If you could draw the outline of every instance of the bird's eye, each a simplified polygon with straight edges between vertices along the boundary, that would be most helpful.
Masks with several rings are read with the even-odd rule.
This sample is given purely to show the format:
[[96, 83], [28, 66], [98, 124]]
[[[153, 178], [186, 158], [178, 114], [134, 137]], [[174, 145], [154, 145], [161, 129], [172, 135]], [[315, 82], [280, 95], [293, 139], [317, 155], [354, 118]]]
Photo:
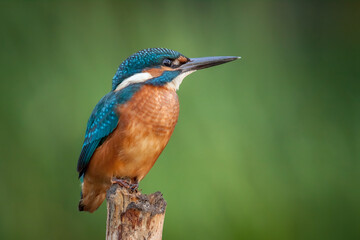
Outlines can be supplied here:
[[163, 65], [169, 67], [171, 67], [172, 61], [169, 59], [164, 59], [163, 61]]

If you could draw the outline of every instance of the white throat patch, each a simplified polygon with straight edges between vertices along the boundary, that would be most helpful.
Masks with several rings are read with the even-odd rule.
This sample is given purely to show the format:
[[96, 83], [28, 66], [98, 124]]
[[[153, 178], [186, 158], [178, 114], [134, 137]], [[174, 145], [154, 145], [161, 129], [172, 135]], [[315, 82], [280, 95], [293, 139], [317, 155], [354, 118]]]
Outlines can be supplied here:
[[144, 82], [154, 77], [149, 73], [145, 72], [143, 73], [137, 73], [129, 77], [124, 80], [116, 87], [115, 91], [118, 91], [130, 85], [130, 84]]
[[170, 82], [166, 84], [166, 87], [170, 88], [176, 91], [177, 90], [178, 90], [180, 85], [185, 77], [196, 71], [197, 70], [192, 70], [194, 71], [190, 71], [183, 73], [182, 73], [175, 78]]

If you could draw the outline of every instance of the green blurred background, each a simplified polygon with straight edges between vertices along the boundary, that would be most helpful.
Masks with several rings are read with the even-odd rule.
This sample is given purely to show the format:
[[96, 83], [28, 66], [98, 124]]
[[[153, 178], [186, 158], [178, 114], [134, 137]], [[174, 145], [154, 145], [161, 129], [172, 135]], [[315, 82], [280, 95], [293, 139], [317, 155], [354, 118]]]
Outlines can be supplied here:
[[195, 73], [185, 79], [179, 92], [181, 106], [179, 122], [167, 147], [140, 186], [146, 194], [160, 189], [168, 203], [164, 229], [164, 239], [360, 239], [360, 13], [360, 1], [317, 2], [287, 1], [130, 1], [105, 2], [16, 1], [0, 3], [1, 136], [0, 185], [0, 239], [101, 239], [105, 238], [106, 204], [93, 214], [77, 212], [80, 190], [76, 169], [77, 159], [80, 152], [87, 120], [97, 101], [110, 90], [112, 77], [121, 61], [140, 49], [151, 47], [165, 47], [179, 51], [189, 57], [220, 55], [241, 55], [241, 60]]

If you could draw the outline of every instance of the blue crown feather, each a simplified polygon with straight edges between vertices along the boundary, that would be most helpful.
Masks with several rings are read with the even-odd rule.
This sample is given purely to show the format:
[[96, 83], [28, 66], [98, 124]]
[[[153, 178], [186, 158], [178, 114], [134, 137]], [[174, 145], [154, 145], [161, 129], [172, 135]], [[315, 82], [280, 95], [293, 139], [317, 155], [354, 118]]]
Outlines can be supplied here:
[[122, 62], [113, 78], [112, 83], [112, 90], [114, 91], [119, 84], [125, 79], [133, 75], [133, 74], [141, 72], [145, 68], [150, 67], [154, 67], [160, 65], [164, 58], [175, 59], [183, 55], [179, 53], [179, 52], [165, 48], [149, 48], [140, 51], [132, 55]]

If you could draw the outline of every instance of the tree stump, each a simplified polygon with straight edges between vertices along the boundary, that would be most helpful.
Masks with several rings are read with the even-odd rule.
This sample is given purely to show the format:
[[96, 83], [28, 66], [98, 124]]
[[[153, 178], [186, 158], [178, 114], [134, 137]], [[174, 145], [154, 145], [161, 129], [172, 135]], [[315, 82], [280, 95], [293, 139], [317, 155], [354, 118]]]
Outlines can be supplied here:
[[158, 240], [162, 239], [162, 233], [164, 221], [166, 205], [166, 202], [159, 191], [149, 195], [143, 194], [139, 192], [134, 192], [117, 184], [113, 184], [107, 192], [106, 198], [107, 200], [107, 218], [106, 239], [109, 240], [119, 239], [126, 240], [135, 240], [139, 239], [144, 240]]

